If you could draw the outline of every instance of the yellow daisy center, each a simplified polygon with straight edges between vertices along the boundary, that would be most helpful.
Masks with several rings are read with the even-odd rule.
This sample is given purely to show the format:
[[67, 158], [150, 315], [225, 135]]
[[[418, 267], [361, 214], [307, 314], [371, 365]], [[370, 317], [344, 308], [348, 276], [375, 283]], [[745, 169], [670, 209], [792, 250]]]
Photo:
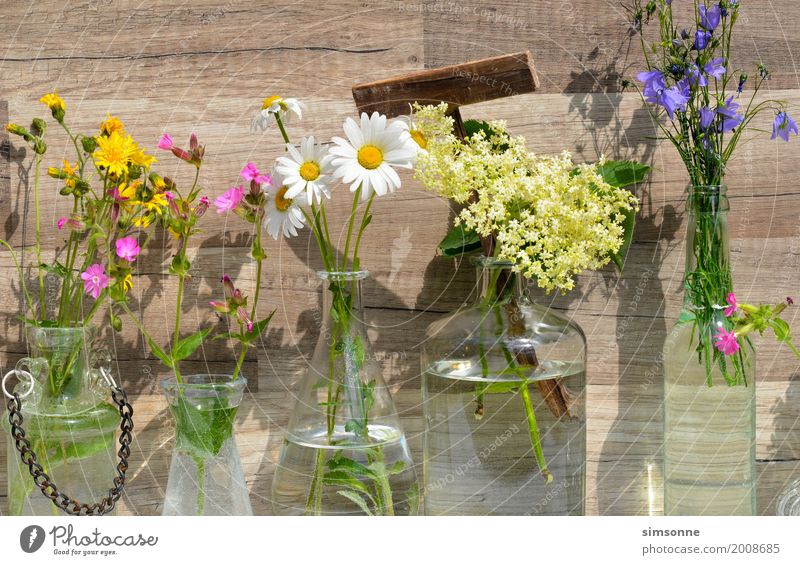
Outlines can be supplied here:
[[269, 109], [271, 105], [282, 98], [281, 96], [270, 96], [272, 97], [265, 98], [262, 105], [262, 109]]
[[274, 198], [276, 209], [282, 212], [286, 212], [292, 204], [293, 200], [284, 197], [289, 188], [283, 185], [276, 193]]
[[314, 181], [318, 179], [320, 175], [320, 168], [317, 162], [309, 161], [302, 164], [299, 170], [299, 173], [302, 178], [307, 181]]
[[410, 130], [409, 132], [411, 137], [417, 144], [417, 145], [423, 149], [426, 149], [427, 145], [427, 140], [424, 134], [419, 130]]
[[357, 157], [359, 164], [366, 169], [377, 169], [383, 162], [383, 153], [380, 148], [373, 145], [364, 145], [358, 150]]

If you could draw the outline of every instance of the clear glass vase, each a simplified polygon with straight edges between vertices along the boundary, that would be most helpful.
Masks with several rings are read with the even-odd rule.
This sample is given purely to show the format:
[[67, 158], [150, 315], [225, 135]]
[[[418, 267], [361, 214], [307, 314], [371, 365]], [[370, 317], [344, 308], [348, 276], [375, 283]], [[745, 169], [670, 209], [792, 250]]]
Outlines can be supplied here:
[[408, 515], [418, 513], [419, 491], [415, 470], [391, 395], [372, 350], [367, 334], [361, 304], [361, 284], [368, 275], [366, 271], [353, 272], [318, 272], [325, 286], [321, 330], [312, 361], [300, 386], [300, 391], [293, 408], [272, 487], [273, 512], [280, 515]]
[[731, 356], [723, 353], [714, 346], [715, 335], [722, 330], [732, 329], [724, 313], [728, 293], [732, 291], [728, 237], [727, 216], [729, 205], [724, 186], [690, 188], [688, 202], [687, 252], [684, 307], [664, 346], [664, 442], [665, 515], [754, 515], [756, 510], [755, 412], [756, 354], [750, 339], [740, 340], [740, 349]]
[[174, 377], [162, 381], [161, 385], [169, 405], [169, 409], [174, 421], [176, 432], [162, 516], [192, 516], [217, 515], [250, 516], [252, 512], [249, 494], [234, 436], [234, 423], [247, 381], [242, 376], [233, 381], [230, 375], [203, 375], [183, 376], [180, 382]]
[[477, 302], [431, 324], [427, 331], [421, 358], [425, 423], [424, 450], [425, 514], [430, 515], [578, 515], [584, 514], [586, 429], [585, 424], [585, 370], [586, 340], [580, 327], [530, 298], [523, 278], [512, 272], [512, 264], [489, 258], [477, 259], [478, 287]]
[[[90, 503], [100, 499], [108, 493], [108, 488], [116, 474], [116, 436], [120, 423], [119, 411], [108, 401], [110, 390], [100, 372], [100, 365], [108, 367], [110, 360], [96, 341], [94, 328], [73, 327], [67, 328], [26, 326], [30, 357], [21, 360], [17, 365], [18, 374], [31, 374], [33, 383], [23, 377], [14, 389], [21, 396], [23, 427], [40, 464], [62, 492], [75, 499]], [[27, 465], [23, 464], [11, 436], [7, 418], [3, 418], [3, 426], [9, 442], [7, 451], [9, 515], [57, 515], [61, 512], [34, 484]]]

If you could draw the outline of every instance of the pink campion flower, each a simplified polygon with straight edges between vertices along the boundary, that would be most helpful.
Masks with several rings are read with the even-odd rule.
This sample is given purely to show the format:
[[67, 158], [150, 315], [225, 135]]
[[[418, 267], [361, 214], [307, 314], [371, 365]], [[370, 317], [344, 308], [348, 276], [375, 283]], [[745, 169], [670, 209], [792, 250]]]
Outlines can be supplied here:
[[793, 301], [792, 297], [787, 296], [786, 301], [788, 305], [793, 305], [794, 303], [794, 299]]
[[735, 354], [739, 350], [740, 346], [737, 340], [737, 338], [734, 332], [729, 332], [723, 328], [719, 328], [718, 332], [714, 337], [717, 349], [727, 356]]
[[247, 164], [241, 172], [240, 175], [244, 180], [249, 181], [254, 181], [259, 184], [269, 184], [271, 181], [271, 177], [267, 174], [261, 174], [254, 163], [248, 162]]
[[214, 202], [218, 213], [221, 214], [235, 209], [241, 201], [244, 195], [244, 189], [240, 186], [235, 186], [226, 191], [224, 194], [216, 198]]
[[84, 282], [84, 288], [86, 293], [96, 300], [99, 296], [102, 290], [107, 287], [110, 279], [108, 275], [106, 275], [103, 265], [99, 264], [93, 264], [86, 269], [81, 275], [81, 277]]
[[207, 196], [204, 196], [199, 199], [199, 204], [195, 208], [195, 214], [198, 218], [204, 215], [208, 209], [210, 205], [210, 201]]
[[58, 230], [62, 230], [65, 224], [67, 223], [68, 219], [65, 217], [60, 217], [57, 222], [57, 226]]
[[735, 296], [732, 292], [728, 294], [727, 299], [728, 303], [723, 313], [725, 317], [729, 317], [734, 314], [738, 307], [737, 301]]
[[116, 252], [118, 257], [127, 261], [134, 261], [140, 252], [141, 250], [135, 237], [130, 236], [116, 240]]
[[173, 139], [170, 134], [164, 133], [160, 139], [157, 145], [158, 148], [164, 150], [171, 150], [173, 147]]
[[166, 191], [164, 194], [165, 199], [166, 197], [167, 202], [171, 202], [175, 199], [175, 195], [171, 192], [170, 191]]

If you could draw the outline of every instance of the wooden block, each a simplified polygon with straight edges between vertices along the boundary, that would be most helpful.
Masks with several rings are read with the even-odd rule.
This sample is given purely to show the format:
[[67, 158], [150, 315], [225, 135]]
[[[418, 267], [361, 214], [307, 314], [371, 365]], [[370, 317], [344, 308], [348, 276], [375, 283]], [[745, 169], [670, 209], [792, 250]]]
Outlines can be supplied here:
[[359, 112], [379, 112], [391, 117], [408, 114], [409, 104], [414, 102], [429, 103], [448, 102], [450, 112], [464, 105], [533, 92], [539, 88], [539, 82], [530, 52], [524, 52], [477, 60], [461, 64], [410, 73], [379, 81], [353, 86], [353, 95]]

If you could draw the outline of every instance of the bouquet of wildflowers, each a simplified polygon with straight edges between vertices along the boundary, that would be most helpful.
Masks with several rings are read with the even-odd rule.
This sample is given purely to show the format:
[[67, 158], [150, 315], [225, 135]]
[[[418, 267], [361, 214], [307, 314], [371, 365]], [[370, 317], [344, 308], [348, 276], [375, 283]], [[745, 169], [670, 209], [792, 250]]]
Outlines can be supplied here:
[[[693, 312], [682, 315], [682, 321], [693, 323], [699, 340], [697, 348], [699, 357], [706, 366], [709, 386], [713, 366], [717, 364], [729, 385], [746, 383], [745, 362], [739, 341], [746, 338], [753, 325], [741, 324], [736, 331], [729, 322], [717, 323], [718, 312], [724, 308], [728, 319], [736, 309], [731, 273], [715, 212], [726, 206], [723, 184], [728, 163], [744, 134], [757, 116], [766, 110], [774, 113], [771, 138], [789, 141], [790, 134], [798, 134], [798, 127], [780, 101], [756, 99], [770, 73], [762, 64], [757, 65], [752, 91], [746, 96], [744, 91], [749, 79], [748, 73], [735, 68], [731, 56], [732, 35], [740, 13], [740, 3], [736, 0], [712, 2], [694, 0], [693, 20], [684, 28], [674, 17], [672, 0], [652, 0], [644, 4], [639, 0], [635, 0], [629, 8], [634, 28], [639, 31], [647, 69], [637, 75], [641, 95], [664, 137], [673, 143], [686, 167], [692, 188], [689, 204], [697, 213], [691, 270], [686, 273], [687, 299], [696, 306]], [[643, 25], [657, 21], [658, 33], [651, 44], [645, 37]], [[788, 332], [782, 331], [782, 319], [767, 325], [775, 330], [780, 341], [787, 341]], [[777, 316], [786, 305], [759, 307], [760, 316], [773, 320], [762, 308], [766, 308]], [[732, 362], [733, 372], [729, 371], [726, 358]]]
[[[402, 185], [396, 169], [411, 169], [419, 149], [402, 120], [388, 121], [386, 115], [361, 113], [360, 122], [348, 117], [343, 126], [345, 137], [334, 137], [329, 144], [319, 143], [313, 136], [303, 137], [298, 144], [292, 144], [286, 126], [288, 120], [301, 117], [305, 106], [296, 99], [273, 96], [263, 101], [262, 108], [253, 123], [254, 130], [265, 130], [271, 125], [276, 125], [285, 144], [286, 154], [277, 158], [271, 173], [272, 182], [267, 193], [265, 227], [274, 238], [296, 236], [302, 227], [309, 226], [319, 250], [331, 299], [329, 316], [331, 321], [326, 368], [313, 388], [327, 391], [325, 402], [319, 403], [325, 412], [327, 445], [338, 449], [349, 443], [362, 445], [366, 460], [361, 463], [339, 451], [326, 461], [327, 448], [317, 450], [306, 507], [306, 514], [322, 514], [323, 486], [342, 487], [338, 494], [357, 504], [365, 514], [393, 514], [395, 506], [389, 477], [409, 471], [402, 460], [388, 468], [382, 447], [371, 434], [371, 408], [381, 403], [375, 380], [369, 378], [369, 361], [354, 313], [358, 278], [362, 275], [360, 253], [366, 230], [372, 219], [371, 209], [376, 198], [396, 191]], [[343, 229], [332, 229], [327, 208], [329, 200], [343, 193], [333, 191], [338, 180], [349, 187], [352, 203]], [[331, 233], [344, 233], [344, 249], [337, 249]], [[348, 422], [338, 430], [337, 414], [348, 413]], [[337, 439], [338, 434], [353, 434], [350, 440]]]
[[[117, 331], [122, 327], [118, 312], [127, 305], [127, 294], [132, 287], [136, 260], [155, 220], [163, 217], [170, 195], [168, 182], [150, 169], [155, 157], [145, 153], [126, 131], [123, 122], [109, 115], [100, 125], [96, 135], [74, 134], [66, 122], [66, 102], [54, 92], [40, 98], [54, 120], [66, 133], [74, 149], [75, 163], [64, 159], [60, 166], [47, 167], [46, 174], [60, 182], [59, 194], [70, 202], [71, 212], [49, 227], [65, 234], [65, 247], [50, 261], [45, 261], [42, 252], [42, 234], [47, 227], [42, 224], [42, 199], [40, 183], [47, 146], [46, 139], [47, 121], [36, 117], [28, 128], [14, 123], [6, 125], [7, 131], [22, 138], [34, 153], [34, 178], [33, 193], [35, 220], [35, 270], [37, 274], [37, 288], [30, 292], [21, 265], [14, 256], [20, 275], [26, 306], [25, 322], [31, 326], [47, 328], [88, 327], [107, 302], [111, 326]], [[71, 374], [70, 367], [52, 361], [48, 369], [49, 391], [54, 398], [59, 395]], [[55, 300], [46, 301], [45, 275], [58, 280]], [[63, 363], [75, 363], [75, 356], [67, 356]], [[7, 242], [1, 241], [14, 255], [13, 250]]]
[[[566, 292], [574, 287], [574, 277], [584, 271], [598, 269], [613, 261], [621, 270], [626, 251], [631, 241], [638, 201], [626, 187], [642, 180], [650, 168], [633, 162], [610, 162], [576, 165], [567, 152], [557, 156], [538, 156], [528, 151], [524, 138], [511, 136], [503, 121], [465, 123], [466, 139], [458, 138], [453, 131], [453, 120], [446, 115], [448, 105], [424, 106], [415, 103], [410, 121], [414, 137], [424, 140], [425, 151], [419, 155], [415, 175], [431, 192], [449, 199], [461, 206], [453, 228], [438, 247], [445, 256], [457, 256], [480, 250], [485, 256], [508, 262], [514, 275], [534, 280], [544, 290]], [[480, 304], [482, 320], [493, 310], [500, 321], [499, 305], [503, 305], [513, 320], [524, 319], [514, 296], [509, 292], [513, 285], [497, 269]], [[516, 386], [525, 408], [530, 437], [538, 465], [547, 482], [553, 479], [544, 456], [536, 417], [527, 384]], [[556, 418], [569, 414], [570, 395], [559, 379], [535, 381], [541, 395]], [[509, 371], [525, 382], [539, 363], [534, 351], [510, 351], [502, 340], [497, 340]], [[476, 418], [484, 417], [484, 394], [492, 391], [492, 384], [476, 383]], [[489, 378], [488, 353], [481, 338], [479, 345], [482, 377]]]

